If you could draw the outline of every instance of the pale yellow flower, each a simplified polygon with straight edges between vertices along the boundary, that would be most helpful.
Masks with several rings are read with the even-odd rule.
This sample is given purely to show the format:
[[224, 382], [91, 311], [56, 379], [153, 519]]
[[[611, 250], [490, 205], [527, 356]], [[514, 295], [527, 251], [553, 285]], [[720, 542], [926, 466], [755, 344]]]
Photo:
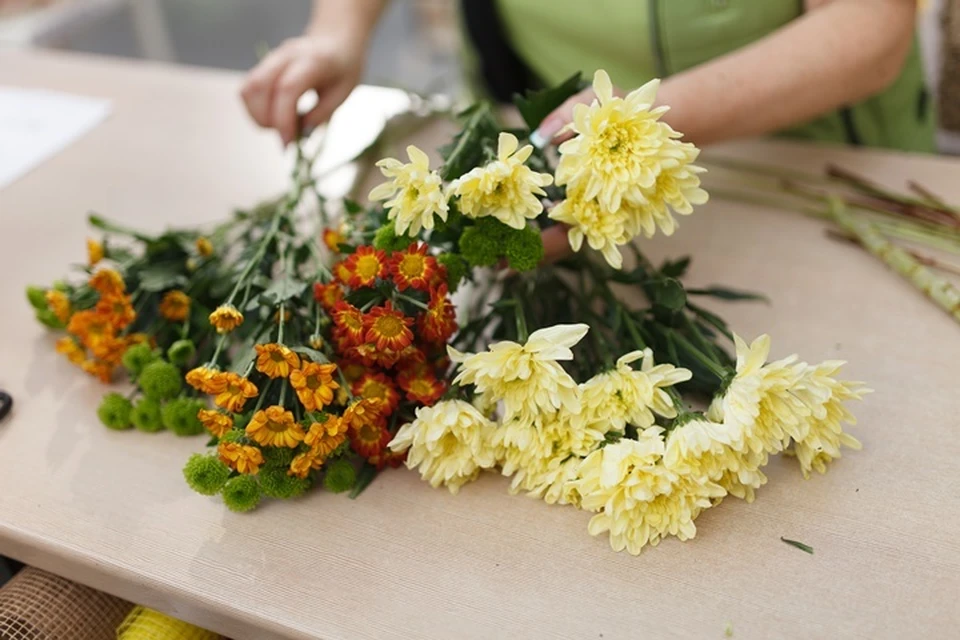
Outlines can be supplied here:
[[417, 235], [422, 228], [434, 229], [434, 217], [438, 217], [443, 221], [447, 221], [448, 211], [447, 197], [444, 191], [442, 181], [438, 173], [429, 169], [429, 157], [416, 146], [410, 145], [406, 149], [410, 162], [405, 163], [393, 158], [386, 158], [376, 162], [383, 175], [390, 180], [374, 188], [368, 196], [370, 200], [386, 200], [384, 205], [388, 210], [388, 219], [395, 221], [395, 228], [397, 235]]
[[490, 346], [488, 351], [475, 354], [462, 353], [448, 346], [448, 352], [452, 361], [461, 364], [454, 384], [473, 384], [478, 393], [487, 394], [493, 402], [503, 401], [504, 414], [503, 419], [507, 423], [517, 419], [530, 423], [540, 413], [551, 413], [562, 408], [571, 413], [579, 413], [580, 405], [576, 383], [558, 362], [574, 358], [571, 348], [583, 338], [590, 328], [584, 324], [554, 326], [535, 331], [523, 345], [510, 341], [501, 341]]
[[524, 164], [533, 152], [533, 146], [527, 145], [518, 149], [519, 143], [514, 135], [504, 132], [499, 135], [497, 159], [482, 167], [477, 167], [452, 182], [449, 188], [452, 194], [460, 197], [459, 208], [464, 215], [473, 218], [492, 216], [511, 227], [521, 229], [525, 227], [528, 219], [534, 219], [544, 210], [539, 196], [547, 195], [542, 188], [551, 184], [554, 178], [549, 174], [535, 172]]
[[396, 452], [408, 450], [406, 465], [412, 469], [418, 467], [422, 477], [435, 488], [443, 484], [455, 495], [465, 483], [475, 480], [481, 470], [493, 467], [496, 461], [490, 437], [497, 427], [469, 403], [459, 400], [441, 401], [431, 407], [417, 408], [415, 420], [401, 427], [389, 445], [390, 449]]
[[548, 215], [552, 219], [569, 226], [568, 238], [571, 248], [579, 252], [585, 239], [590, 248], [601, 253], [609, 265], [616, 269], [621, 269], [623, 260], [619, 247], [629, 242], [633, 236], [628, 229], [628, 225], [635, 225], [634, 220], [627, 216], [624, 211], [608, 212], [601, 207], [598, 200], [584, 198], [582, 190], [569, 190], [566, 198], [553, 208]]

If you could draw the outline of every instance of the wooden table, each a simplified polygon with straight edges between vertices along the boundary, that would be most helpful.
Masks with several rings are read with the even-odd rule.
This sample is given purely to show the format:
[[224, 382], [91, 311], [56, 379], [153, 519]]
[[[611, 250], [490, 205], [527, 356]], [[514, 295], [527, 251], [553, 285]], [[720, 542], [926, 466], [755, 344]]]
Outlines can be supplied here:
[[[798, 351], [805, 359], [848, 358], [847, 376], [868, 381], [877, 392], [857, 408], [864, 451], [847, 455], [825, 476], [804, 481], [793, 464], [779, 459], [769, 466], [770, 481], [752, 506], [731, 499], [698, 519], [699, 536], [691, 543], [668, 542], [637, 557], [611, 552], [606, 540], [586, 534], [587, 514], [505, 494], [507, 482], [491, 474], [456, 496], [432, 489], [406, 470], [388, 472], [355, 501], [320, 492], [290, 503], [271, 502], [251, 515], [231, 514], [217, 501], [196, 495], [183, 483], [180, 468], [190, 453], [204, 448], [201, 440], [105, 430], [94, 414], [103, 389], [53, 353], [51, 336], [36, 325], [22, 297], [25, 284], [50, 282], [84, 256], [85, 212], [91, 209], [149, 227], [217, 220], [233, 205], [245, 205], [282, 189], [287, 166], [273, 137], [258, 132], [247, 122], [236, 97], [238, 77], [224, 73], [77, 57], [0, 53], [0, 82], [104, 96], [115, 100], [114, 116], [69, 149], [0, 193], [0, 384], [18, 399], [13, 417], [0, 425], [0, 552], [234, 637], [415, 638], [549, 637], [554, 638], [723, 638], [728, 625], [735, 638], [948, 637], [960, 628], [960, 395], [960, 330], [946, 315], [860, 250], [824, 238], [822, 225], [807, 218], [715, 201], [684, 221], [677, 236], [648, 243], [652, 255], [696, 254], [690, 280], [695, 284], [724, 283], [767, 292], [772, 305], [727, 305], [723, 310], [743, 336], [771, 332], [776, 356]], [[828, 158], [888, 182], [915, 176], [943, 195], [960, 201], [960, 162], [927, 157], [825, 149], [781, 143], [749, 143], [728, 150], [755, 159], [817, 170]], [[780, 535], [814, 546], [812, 556], [780, 542]], [[436, 131], [422, 135], [424, 146], [438, 142]]]

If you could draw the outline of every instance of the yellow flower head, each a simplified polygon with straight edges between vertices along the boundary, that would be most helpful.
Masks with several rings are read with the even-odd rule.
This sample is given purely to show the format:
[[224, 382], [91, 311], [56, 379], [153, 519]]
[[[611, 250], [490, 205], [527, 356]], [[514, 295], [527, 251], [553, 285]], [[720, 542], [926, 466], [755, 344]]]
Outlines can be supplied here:
[[580, 251], [585, 238], [590, 248], [601, 253], [609, 265], [616, 269], [620, 269], [623, 261], [619, 246], [626, 244], [633, 238], [627, 228], [632, 223], [623, 210], [612, 212], [604, 211], [597, 199], [584, 199], [582, 190], [568, 190], [567, 197], [550, 211], [549, 217], [570, 227], [568, 233], [568, 240], [573, 251]]
[[255, 413], [248, 424], [245, 431], [248, 436], [261, 445], [294, 448], [304, 439], [305, 434], [301, 426], [295, 422], [292, 412], [285, 410], [282, 406], [274, 405], [264, 410], [260, 410]]
[[65, 355], [70, 362], [76, 365], [82, 365], [86, 358], [86, 354], [84, 348], [78, 344], [74, 337], [70, 336], [66, 336], [57, 340], [55, 348], [57, 352]]
[[185, 381], [193, 388], [203, 393], [211, 394], [215, 392], [211, 386], [211, 382], [218, 373], [217, 371], [204, 366], [193, 368], [185, 375]]
[[214, 252], [214, 248], [210, 240], [205, 237], [197, 237], [196, 244], [196, 248], [200, 256], [205, 257], [211, 256]]
[[311, 425], [304, 439], [305, 443], [314, 450], [323, 458], [329, 455], [335, 450], [346, 440], [349, 424], [338, 416], [328, 415], [326, 421], [322, 423], [316, 422]]
[[260, 466], [265, 462], [260, 448], [244, 445], [232, 442], [221, 442], [218, 446], [218, 452], [220, 460], [226, 465], [242, 474], [257, 475]]
[[243, 323], [244, 318], [243, 314], [232, 305], [221, 305], [212, 312], [209, 317], [210, 324], [215, 327], [217, 333], [222, 334], [231, 332]]
[[296, 369], [290, 372], [290, 381], [306, 411], [317, 411], [332, 403], [334, 399], [334, 391], [339, 388], [339, 384], [333, 380], [333, 375], [336, 370], [336, 364], [324, 364], [305, 362], [301, 369]]
[[551, 174], [535, 172], [524, 164], [533, 152], [533, 146], [526, 145], [518, 150], [519, 142], [514, 135], [504, 132], [499, 135], [497, 159], [482, 167], [477, 167], [452, 182], [450, 187], [452, 194], [460, 197], [459, 206], [462, 213], [472, 219], [491, 215], [514, 229], [523, 229], [527, 224], [527, 220], [536, 218], [543, 209], [539, 196], [547, 195], [542, 187], [549, 186], [553, 181]]
[[571, 348], [583, 338], [590, 328], [584, 324], [554, 326], [535, 331], [523, 345], [507, 340], [490, 345], [489, 351], [476, 354], [464, 354], [448, 346], [451, 360], [460, 364], [455, 384], [473, 384], [478, 393], [487, 394], [492, 401], [504, 401], [504, 423], [517, 419], [530, 423], [539, 413], [551, 413], [563, 407], [568, 412], [579, 413], [580, 402], [576, 383], [557, 361], [573, 359]]
[[197, 417], [206, 429], [213, 435], [219, 438], [234, 427], [234, 422], [232, 417], [218, 411], [212, 410], [202, 409], [198, 412]]
[[121, 275], [116, 271], [112, 269], [101, 269], [92, 275], [89, 281], [89, 285], [103, 296], [119, 296], [126, 292], [126, 288], [125, 283]]
[[391, 451], [400, 452], [409, 450], [406, 465], [411, 469], [419, 467], [422, 478], [427, 481], [435, 488], [443, 484], [455, 495], [465, 483], [475, 480], [480, 470], [493, 467], [496, 461], [489, 439], [496, 426], [470, 404], [460, 400], [449, 400], [440, 402], [431, 407], [421, 407], [417, 409], [414, 421], [401, 427], [389, 445]]
[[369, 195], [369, 200], [386, 200], [384, 205], [388, 210], [388, 219], [395, 221], [395, 230], [398, 235], [417, 235], [421, 229], [433, 229], [435, 216], [446, 222], [448, 214], [448, 204], [440, 176], [429, 168], [429, 158], [424, 152], [411, 144], [406, 149], [410, 162], [405, 164], [393, 158], [382, 159], [376, 163], [383, 175], [390, 180], [374, 188]]
[[290, 376], [291, 372], [300, 366], [300, 357], [285, 345], [274, 343], [254, 345], [257, 354], [256, 369], [271, 378], [286, 378]]
[[90, 348], [104, 341], [115, 337], [116, 330], [109, 316], [90, 309], [74, 313], [71, 317], [67, 326], [67, 332], [77, 337], [83, 345]]
[[258, 390], [254, 384], [245, 378], [233, 372], [215, 372], [208, 380], [206, 386], [210, 394], [214, 395], [214, 403], [219, 406], [233, 413], [241, 412], [246, 401], [251, 398], [256, 397]]
[[325, 461], [326, 456], [316, 449], [311, 449], [294, 457], [287, 472], [288, 475], [303, 479], [307, 477], [311, 470], [320, 469]]
[[190, 309], [191, 299], [183, 291], [177, 290], [173, 290], [165, 293], [159, 305], [159, 312], [162, 317], [171, 322], [182, 322], [188, 317]]
[[67, 323], [72, 313], [72, 307], [68, 297], [64, 292], [54, 289], [46, 291], [45, 297], [48, 306], [62, 323]]
[[98, 241], [88, 238], [86, 241], [89, 266], [93, 266], [100, 262], [104, 257], [104, 249], [102, 244]]

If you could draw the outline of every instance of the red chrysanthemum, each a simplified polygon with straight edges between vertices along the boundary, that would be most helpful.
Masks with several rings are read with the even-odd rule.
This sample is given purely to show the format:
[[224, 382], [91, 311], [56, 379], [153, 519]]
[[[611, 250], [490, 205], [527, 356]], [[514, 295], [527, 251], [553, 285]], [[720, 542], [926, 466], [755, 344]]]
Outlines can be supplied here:
[[366, 372], [351, 384], [353, 396], [363, 399], [381, 401], [384, 415], [389, 415], [396, 409], [400, 401], [400, 395], [392, 381], [381, 373]]
[[361, 311], [354, 306], [344, 301], [340, 301], [335, 304], [333, 311], [332, 318], [336, 328], [335, 335], [338, 340], [342, 340], [346, 346], [356, 346], [363, 343], [366, 330], [364, 322], [364, 316]]
[[381, 471], [388, 467], [395, 468], [402, 466], [406, 460], [409, 449], [401, 452], [392, 452], [389, 448], [384, 450], [379, 454], [369, 457], [368, 462], [374, 465]]
[[397, 365], [400, 367], [405, 367], [417, 363], [421, 363], [426, 361], [426, 355], [422, 349], [414, 344], [411, 344], [400, 351], [397, 355]]
[[418, 322], [419, 334], [427, 341], [438, 344], [446, 343], [457, 330], [454, 307], [447, 293], [447, 284], [442, 284], [431, 291], [430, 298], [427, 311], [420, 315]]
[[[349, 437], [353, 450], [365, 458], [369, 458], [380, 454], [386, 450], [387, 445], [393, 437], [387, 428], [385, 418], [379, 413], [380, 407], [372, 407], [366, 411], [370, 415], [357, 415], [349, 420], [350, 424]], [[366, 403], [362, 402], [352, 405], [358, 408], [363, 407]]]
[[438, 265], [434, 257], [427, 255], [427, 245], [423, 243], [412, 243], [407, 249], [393, 253], [390, 263], [390, 271], [397, 287], [401, 292], [409, 287], [427, 292], [438, 271]]
[[368, 366], [359, 361], [356, 361], [344, 358], [340, 360], [339, 365], [340, 370], [347, 381], [352, 383], [368, 372]]
[[336, 263], [332, 270], [334, 276], [337, 281], [343, 284], [348, 284], [352, 274], [352, 273], [346, 259]]
[[349, 273], [349, 278], [345, 280], [352, 288], [368, 287], [373, 286], [378, 278], [385, 278], [388, 273], [387, 259], [384, 251], [378, 250], [371, 246], [361, 246], [343, 262]]
[[369, 313], [364, 316], [364, 323], [366, 327], [365, 341], [376, 345], [377, 350], [384, 350], [388, 349], [398, 352], [412, 343], [413, 335], [410, 327], [413, 323], [413, 319], [406, 316], [399, 310], [394, 309], [391, 302], [387, 301], [383, 306], [374, 307]]
[[344, 293], [342, 286], [336, 282], [332, 282], [327, 284], [317, 283], [314, 286], [314, 294], [315, 300], [319, 302], [328, 313], [333, 310], [337, 302], [343, 299]]
[[446, 389], [445, 384], [436, 378], [429, 366], [413, 366], [405, 369], [398, 374], [396, 380], [401, 389], [405, 391], [409, 400], [428, 406], [432, 405], [442, 396]]
[[322, 238], [325, 245], [332, 251], [339, 254], [339, 245], [347, 241], [344, 235], [338, 231], [332, 228], [325, 228], [322, 234]]
[[376, 345], [366, 343], [350, 347], [341, 350], [343, 357], [360, 363], [365, 367], [372, 367], [378, 364], [378, 355]]

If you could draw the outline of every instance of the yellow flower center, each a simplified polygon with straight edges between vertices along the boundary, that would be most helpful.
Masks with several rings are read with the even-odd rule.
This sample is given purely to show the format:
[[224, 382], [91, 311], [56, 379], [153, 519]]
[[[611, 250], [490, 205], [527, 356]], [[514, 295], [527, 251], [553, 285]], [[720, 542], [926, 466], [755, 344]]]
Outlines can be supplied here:
[[417, 253], [415, 254], [406, 254], [398, 264], [398, 271], [407, 279], [411, 279], [423, 276], [425, 269], [425, 264], [424, 257]]
[[386, 399], [387, 395], [387, 387], [383, 384], [374, 380], [369, 380], [364, 386], [362, 393], [362, 397], [369, 399]]
[[358, 430], [358, 434], [361, 440], [369, 442], [374, 442], [380, 440], [380, 430], [369, 424], [365, 424]]
[[286, 362], [283, 353], [278, 350], [270, 352], [270, 358], [273, 362], [277, 363], [281, 363]]
[[379, 259], [374, 255], [366, 255], [358, 258], [356, 265], [357, 273], [362, 279], [371, 279], [376, 277], [380, 270], [381, 265]]
[[342, 316], [344, 325], [348, 328], [355, 331], [362, 329], [363, 323], [361, 318], [355, 314], [349, 313]]
[[433, 392], [433, 385], [428, 381], [424, 379], [414, 379], [409, 385], [412, 393], [421, 396], [430, 396]]
[[266, 424], [266, 428], [271, 431], [277, 433], [283, 433], [288, 429], [289, 425], [285, 422], [281, 422], [270, 420], [268, 420]]
[[387, 338], [393, 338], [401, 335], [404, 328], [404, 324], [398, 317], [391, 315], [385, 315], [377, 318], [373, 326], [377, 333]]
[[322, 386], [318, 376], [314, 375], [310, 375], [306, 377], [306, 387], [311, 390], [315, 390]]

